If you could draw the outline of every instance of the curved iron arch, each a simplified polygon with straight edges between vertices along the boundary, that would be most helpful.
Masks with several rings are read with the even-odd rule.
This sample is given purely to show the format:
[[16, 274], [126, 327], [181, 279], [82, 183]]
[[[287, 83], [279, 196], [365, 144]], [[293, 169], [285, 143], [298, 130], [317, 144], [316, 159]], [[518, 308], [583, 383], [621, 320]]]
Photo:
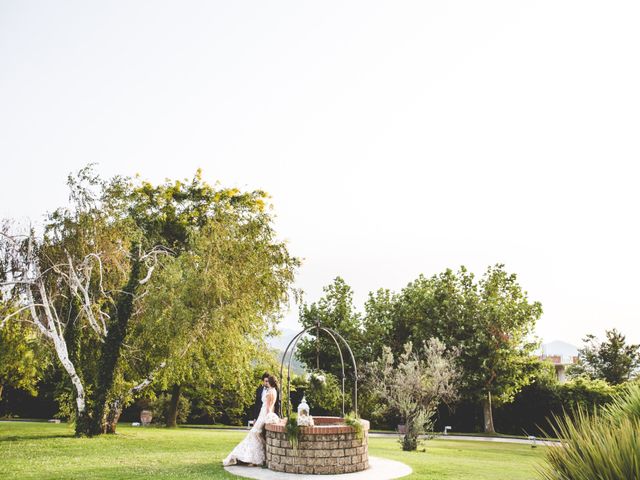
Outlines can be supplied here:
[[[287, 394], [289, 398], [287, 399], [288, 417], [291, 413], [290, 382], [291, 366], [291, 362], [298, 342], [303, 335], [314, 329], [318, 331], [317, 340], [319, 340], [319, 332], [322, 331], [328, 334], [333, 340], [338, 350], [341, 362], [342, 378], [342, 410], [343, 418], [345, 415], [345, 378], [344, 357], [340, 344], [336, 338], [340, 339], [348, 351], [353, 365], [354, 375], [354, 391], [353, 395], [354, 405], [354, 412], [357, 416], [358, 412], [357, 397], [357, 385], [358, 377], [356, 361], [352, 351], [347, 341], [336, 331], [330, 328], [317, 325], [303, 330], [293, 337], [287, 346], [282, 357], [280, 372], [280, 379], [283, 379], [284, 365], [288, 352], [289, 358], [287, 369]], [[283, 402], [281, 399], [280, 406], [280, 415], [282, 418], [283, 408]]]

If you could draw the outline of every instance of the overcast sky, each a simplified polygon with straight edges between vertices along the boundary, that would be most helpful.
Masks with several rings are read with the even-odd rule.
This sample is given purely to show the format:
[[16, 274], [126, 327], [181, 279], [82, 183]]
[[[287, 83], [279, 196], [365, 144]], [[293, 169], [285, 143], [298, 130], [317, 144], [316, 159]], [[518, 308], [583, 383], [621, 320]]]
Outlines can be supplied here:
[[[0, 216], [40, 219], [42, 213], [67, 202], [66, 174], [94, 161], [104, 176], [139, 173], [151, 181], [191, 176], [201, 166], [207, 180], [247, 189], [263, 188], [272, 195], [279, 233], [304, 261], [296, 282], [311, 302], [337, 274], [353, 286], [360, 307], [369, 291], [385, 286], [397, 291], [421, 273], [429, 275], [464, 264], [479, 275], [491, 264], [503, 262], [545, 311], [536, 331], [546, 341], [561, 339], [578, 344], [584, 335], [615, 327], [640, 343], [640, 238], [637, 164], [640, 157], [640, 2], [539, 1], [267, 2], [0, 1]], [[294, 329], [297, 315], [294, 307], [283, 326]]]

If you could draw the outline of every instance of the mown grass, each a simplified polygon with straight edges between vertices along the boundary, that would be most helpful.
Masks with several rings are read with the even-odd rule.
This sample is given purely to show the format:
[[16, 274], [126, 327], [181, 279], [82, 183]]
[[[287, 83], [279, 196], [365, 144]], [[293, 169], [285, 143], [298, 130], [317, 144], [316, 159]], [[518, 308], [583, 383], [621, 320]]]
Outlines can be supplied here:
[[415, 473], [406, 479], [445, 480], [530, 480], [539, 478], [536, 472], [536, 466], [539, 465], [547, 447], [532, 448], [528, 445], [455, 440], [450, 441], [438, 439], [425, 442], [426, 452], [402, 452], [397, 440], [390, 438], [370, 438], [370, 455], [397, 460], [410, 465]]
[[[69, 425], [19, 422], [0, 422], [0, 479], [74, 479], [83, 480], [106, 479], [179, 479], [184, 480], [237, 478], [225, 472], [221, 466], [222, 460], [245, 433], [234, 431], [182, 428], [171, 430], [160, 428], [139, 428], [120, 426], [116, 436], [103, 436], [91, 439], [75, 439]], [[499, 444], [468, 441], [432, 440], [426, 443], [426, 452], [402, 452], [396, 438], [370, 438], [370, 455], [394, 459], [410, 465], [415, 472], [406, 479], [490, 480], [522, 480], [536, 479], [535, 466], [543, 455], [544, 447], [533, 449], [527, 445]]]

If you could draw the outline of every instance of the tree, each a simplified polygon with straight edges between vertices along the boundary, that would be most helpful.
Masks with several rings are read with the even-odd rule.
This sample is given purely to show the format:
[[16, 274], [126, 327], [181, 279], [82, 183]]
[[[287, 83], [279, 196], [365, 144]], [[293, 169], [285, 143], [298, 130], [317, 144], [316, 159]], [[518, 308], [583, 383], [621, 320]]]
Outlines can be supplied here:
[[612, 385], [617, 385], [629, 381], [637, 373], [640, 366], [640, 345], [626, 344], [626, 337], [615, 329], [605, 331], [606, 341], [599, 342], [594, 335], [587, 335], [583, 341], [585, 345], [578, 350], [579, 362], [571, 367], [568, 372], [570, 376], [575, 377], [584, 376], [591, 379], [601, 379]]
[[[463, 267], [456, 273], [449, 269], [429, 278], [422, 276], [407, 285], [395, 298], [393, 308], [384, 310], [391, 312], [393, 328], [384, 327], [384, 331], [392, 331], [390, 337], [386, 340], [394, 352], [400, 352], [403, 344], [410, 341], [419, 346], [433, 336], [450, 347], [459, 349], [458, 364], [462, 372], [460, 392], [462, 397], [482, 403], [484, 415], [484, 431], [494, 432], [492, 407], [495, 402], [509, 402], [519, 390], [530, 382], [537, 369], [537, 364], [531, 356], [537, 344], [529, 339], [536, 321], [542, 313], [542, 306], [537, 302], [529, 303], [526, 292], [518, 285], [516, 274], [507, 274], [503, 265], [499, 264], [488, 269], [480, 281], [476, 282], [473, 274]], [[383, 322], [388, 323], [384, 315]]]
[[470, 385], [475, 384], [484, 395], [482, 399], [484, 416], [484, 431], [494, 433], [492, 404], [495, 397], [500, 403], [512, 401], [516, 393], [531, 382], [538, 368], [538, 363], [532, 354], [539, 343], [529, 340], [536, 322], [542, 314], [542, 305], [538, 302], [529, 303], [526, 293], [517, 282], [516, 275], [505, 272], [502, 264], [489, 268], [480, 283], [480, 305], [476, 343], [468, 344], [467, 360], [466, 365], [470, 373]]
[[[98, 272], [98, 278], [103, 279], [103, 266], [102, 253], [92, 253], [76, 260], [66, 251], [66, 259], [53, 257], [54, 249], [48, 249], [47, 238], [39, 239], [32, 231], [25, 235], [14, 235], [3, 231], [0, 240], [0, 251], [3, 259], [0, 270], [3, 278], [2, 286], [8, 289], [10, 301], [17, 303], [17, 311], [4, 317], [3, 325], [11, 318], [23, 312], [29, 312], [28, 321], [37, 327], [45, 339], [51, 342], [60, 363], [68, 375], [75, 389], [77, 433], [91, 435], [101, 432], [105, 414], [107, 398], [114, 381], [114, 372], [127, 331], [128, 323], [133, 311], [133, 303], [138, 285], [145, 282], [142, 275], [142, 264], [147, 255], [142, 255], [138, 244], [134, 243], [130, 246], [132, 261], [128, 262], [129, 267], [124, 269], [127, 279], [126, 283], [115, 292], [106, 292], [101, 284], [98, 288], [99, 292], [94, 298], [89, 291], [94, 267]], [[68, 324], [77, 329], [78, 316], [83, 316], [101, 342], [96, 362], [96, 373], [89, 398], [83, 373], [73, 361], [77, 358], [74, 340], [77, 336], [67, 331]]]
[[366, 364], [374, 361], [380, 357], [384, 346], [392, 345], [395, 334], [396, 335], [394, 322], [397, 317], [398, 295], [387, 289], [380, 289], [375, 292], [370, 292], [367, 301], [365, 302], [364, 315], [362, 319], [362, 332], [363, 338], [362, 343], [363, 347], [360, 351], [361, 361]]
[[432, 428], [432, 418], [441, 402], [451, 403], [457, 398], [459, 372], [455, 364], [455, 352], [447, 352], [444, 344], [434, 337], [425, 344], [420, 355], [414, 351], [411, 342], [405, 344], [403, 353], [396, 358], [389, 347], [384, 347], [382, 356], [367, 368], [368, 376], [371, 387], [388, 406], [399, 413], [405, 424], [406, 431], [401, 442], [403, 450], [412, 451], [417, 449], [419, 436]]
[[[146, 299], [160, 272], [172, 273], [171, 266], [178, 262], [199, 262], [217, 274], [204, 279], [217, 290], [198, 292], [209, 308], [198, 313], [205, 314], [217, 309], [227, 322], [244, 318], [239, 327], [227, 329], [220, 342], [245, 337], [252, 339], [277, 317], [282, 302], [286, 301], [287, 291], [274, 293], [269, 273], [289, 286], [297, 260], [289, 256], [283, 243], [276, 241], [265, 206], [266, 195], [260, 191], [245, 193], [232, 189], [214, 189], [202, 181], [198, 173], [191, 183], [173, 182], [156, 188], [145, 182], [139, 185], [129, 178], [117, 177], [104, 182], [88, 168], [69, 180], [73, 207], [57, 210], [50, 216], [42, 239], [32, 232], [22, 237], [4, 232], [0, 246], [3, 287], [10, 288], [11, 299], [19, 303], [19, 312], [29, 311], [31, 320], [52, 344], [74, 387], [76, 408], [76, 433], [90, 435], [113, 431], [124, 402], [128, 401], [153, 382], [167, 366], [180, 361], [199, 340], [189, 308], [152, 307]], [[216, 239], [217, 256], [204, 258], [191, 255], [189, 238], [205, 227]], [[247, 297], [240, 294], [247, 285], [262, 294], [261, 302], [249, 310]], [[279, 262], [266, 270], [242, 267], [255, 266], [257, 255]], [[145, 317], [145, 310], [169, 312], [158, 318]], [[245, 263], [231, 265], [225, 256], [233, 253]], [[259, 317], [261, 328], [245, 328]], [[235, 296], [243, 298], [243, 302], [224, 302]], [[204, 331], [208, 325], [197, 318], [199, 328]], [[175, 296], [173, 300], [192, 301]]]
[[[356, 361], [362, 364], [363, 334], [361, 327], [361, 316], [355, 309], [353, 305], [353, 292], [350, 286], [340, 277], [336, 277], [331, 284], [323, 288], [324, 296], [317, 302], [301, 305], [299, 320], [304, 329], [318, 325], [334, 329], [348, 342], [354, 354]], [[311, 337], [303, 338], [298, 344], [296, 353], [298, 358], [307, 365], [309, 369], [323, 370], [332, 374], [341, 380], [342, 376], [342, 365], [338, 349], [330, 336], [320, 331], [319, 338], [315, 330], [310, 330]], [[343, 344], [339, 345], [343, 351], [345, 366], [345, 372], [350, 386], [353, 382], [353, 371], [351, 359]]]
[[322, 371], [313, 371], [307, 378], [306, 385], [303, 386], [304, 390], [304, 395], [310, 407], [311, 411], [314, 415], [342, 416], [342, 398], [341, 381], [334, 375], [330, 373]]
[[[263, 339], [275, 326], [287, 299], [299, 260], [289, 255], [285, 243], [277, 239], [267, 207], [267, 194], [261, 191], [244, 193], [235, 189], [217, 190], [203, 182], [199, 170], [191, 182], [169, 182], [156, 186], [145, 182], [132, 190], [129, 210], [136, 223], [155, 241], [167, 246], [178, 255], [174, 263], [163, 270], [141, 308], [141, 330], [149, 323], [153, 326], [150, 337], [137, 331], [135, 338], [141, 340], [136, 352], [152, 352], [143, 342], [153, 345], [166, 357], [173, 356], [172, 360], [156, 379], [163, 387], [171, 390], [172, 397], [167, 425], [173, 426], [178, 400], [184, 389], [200, 390], [208, 385], [225, 383], [238, 389], [240, 378], [249, 378], [252, 367], [250, 362], [261, 358], [266, 350]], [[168, 342], [162, 349], [158, 349], [160, 337]], [[164, 358], [157, 357], [155, 363], [163, 362]], [[160, 326], [158, 318], [166, 319]]]
[[[239, 389], [241, 379], [251, 379], [253, 371], [253, 363], [257, 360], [265, 361], [268, 350], [263, 340], [268, 332], [273, 329], [293, 278], [294, 269], [297, 261], [287, 254], [284, 244], [275, 243], [270, 235], [265, 235], [263, 224], [211, 222], [191, 234], [189, 250], [176, 258], [160, 272], [157, 280], [144, 301], [144, 313], [131, 342], [137, 352], [149, 351], [151, 345], [165, 345], [167, 349], [180, 352], [157, 377], [157, 383], [170, 389], [173, 396], [167, 426], [175, 426], [176, 411], [174, 407], [184, 389], [199, 390], [217, 384]], [[209, 395], [223, 394], [223, 390], [217, 392], [211, 391]]]

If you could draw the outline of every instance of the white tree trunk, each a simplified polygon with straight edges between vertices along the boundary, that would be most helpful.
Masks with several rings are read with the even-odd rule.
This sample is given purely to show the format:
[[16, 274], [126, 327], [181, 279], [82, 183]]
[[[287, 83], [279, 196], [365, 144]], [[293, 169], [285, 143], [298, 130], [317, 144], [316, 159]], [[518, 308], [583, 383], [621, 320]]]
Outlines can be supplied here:
[[69, 358], [67, 346], [63, 336], [64, 329], [56, 312], [54, 307], [50, 304], [42, 276], [36, 266], [36, 271], [37, 275], [33, 283], [37, 287], [41, 297], [41, 304], [45, 314], [43, 319], [38, 313], [31, 289], [32, 287], [28, 285], [27, 294], [30, 305], [30, 311], [33, 323], [39, 328], [42, 333], [52, 341], [58, 358], [68, 374], [76, 391], [76, 403], [79, 414], [84, 413], [86, 408], [85, 391], [82, 382], [77, 373], [75, 367]]
[[69, 358], [67, 347], [64, 339], [58, 336], [52, 337], [56, 353], [61, 363], [67, 372], [76, 390], [76, 402], [78, 413], [84, 413], [86, 407], [84, 387], [80, 378], [79, 377], [73, 364]]

